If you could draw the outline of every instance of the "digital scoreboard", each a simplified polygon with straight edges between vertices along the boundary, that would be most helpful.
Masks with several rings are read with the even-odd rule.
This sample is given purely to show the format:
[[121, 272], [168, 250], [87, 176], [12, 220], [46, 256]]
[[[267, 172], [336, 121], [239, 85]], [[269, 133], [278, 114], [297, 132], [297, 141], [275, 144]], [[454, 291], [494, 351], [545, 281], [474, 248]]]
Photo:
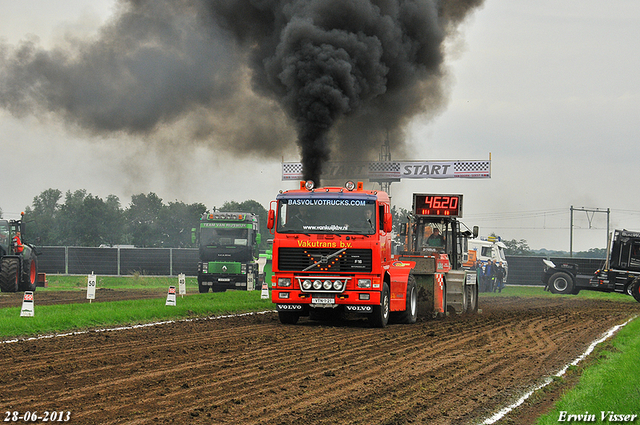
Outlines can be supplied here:
[[414, 194], [413, 203], [413, 213], [417, 216], [429, 216], [440, 217], [444, 216], [453, 217], [462, 217], [462, 195], [427, 194]]

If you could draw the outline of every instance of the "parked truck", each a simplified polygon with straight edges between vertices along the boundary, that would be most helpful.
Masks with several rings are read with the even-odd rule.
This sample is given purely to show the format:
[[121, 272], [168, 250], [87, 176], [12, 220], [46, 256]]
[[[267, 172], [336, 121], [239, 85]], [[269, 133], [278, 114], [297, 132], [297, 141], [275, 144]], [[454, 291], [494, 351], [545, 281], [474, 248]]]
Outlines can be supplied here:
[[466, 267], [472, 267], [477, 260], [485, 264], [488, 262], [492, 262], [501, 263], [504, 270], [503, 283], [506, 284], [508, 276], [508, 264], [505, 253], [506, 247], [499, 236], [490, 236], [486, 237], [481, 237], [469, 240], [469, 256], [468, 261], [463, 265]]
[[616, 292], [631, 295], [640, 303], [640, 232], [624, 230], [615, 230], [604, 263], [604, 267], [593, 274], [580, 274], [577, 264], [569, 263], [555, 264], [549, 260], [543, 260], [545, 268], [542, 277], [542, 281], [545, 285], [545, 289], [556, 294], [577, 294], [582, 290], [590, 290], [604, 292]]
[[193, 239], [199, 242], [198, 285], [200, 293], [207, 293], [210, 289], [214, 292], [222, 292], [228, 290], [254, 290], [258, 279], [258, 247], [261, 241], [258, 214], [244, 212], [215, 212], [203, 214], [200, 220], [198, 229], [193, 231]]
[[19, 220], [0, 220], [0, 288], [2, 292], [35, 291], [37, 286], [38, 278], [38, 267], [36, 247], [24, 241], [25, 229], [24, 212]]
[[[410, 251], [399, 257], [392, 256], [392, 219], [389, 195], [382, 191], [364, 190], [362, 182], [347, 182], [344, 187], [313, 188], [313, 182], [302, 182], [299, 189], [281, 192], [270, 205], [267, 227], [273, 232], [272, 287], [271, 296], [283, 324], [296, 324], [302, 315], [314, 320], [366, 316], [373, 327], [385, 327], [389, 322], [414, 323], [419, 314], [447, 313], [447, 274], [461, 263], [457, 257], [450, 263], [446, 251], [425, 253]], [[463, 278], [459, 287], [466, 292], [466, 283], [476, 280]]]

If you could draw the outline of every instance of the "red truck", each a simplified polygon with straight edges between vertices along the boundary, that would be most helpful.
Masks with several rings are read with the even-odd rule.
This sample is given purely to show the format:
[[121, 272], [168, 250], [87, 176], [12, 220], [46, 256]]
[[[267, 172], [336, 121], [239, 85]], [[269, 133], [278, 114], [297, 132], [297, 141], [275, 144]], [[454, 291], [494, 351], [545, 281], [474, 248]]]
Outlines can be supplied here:
[[[280, 321], [285, 324], [295, 324], [302, 315], [314, 320], [365, 315], [373, 327], [385, 327], [389, 322], [414, 323], [421, 311], [443, 313], [447, 311], [446, 277], [451, 267], [444, 249], [440, 252], [404, 252], [414, 257], [393, 257], [392, 252], [392, 219], [389, 196], [386, 192], [363, 189], [363, 183], [347, 182], [344, 187], [314, 188], [311, 182], [301, 182], [300, 189], [281, 192], [270, 205], [267, 227], [273, 233], [272, 288], [272, 300], [276, 305]], [[416, 260], [423, 265], [416, 271]]]

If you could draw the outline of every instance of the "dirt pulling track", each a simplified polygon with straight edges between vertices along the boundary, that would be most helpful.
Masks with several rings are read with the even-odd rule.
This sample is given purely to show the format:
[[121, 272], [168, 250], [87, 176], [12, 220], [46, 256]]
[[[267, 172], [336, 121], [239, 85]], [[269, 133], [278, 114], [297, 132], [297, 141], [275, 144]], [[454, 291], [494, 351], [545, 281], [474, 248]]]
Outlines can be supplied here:
[[[240, 424], [475, 424], [510, 403], [522, 393], [579, 356], [600, 334], [640, 312], [638, 303], [595, 301], [576, 297], [540, 298], [480, 298], [482, 314], [421, 321], [414, 325], [391, 325], [384, 329], [369, 329], [365, 321], [331, 324], [301, 320], [297, 326], [280, 325], [274, 313], [166, 324], [129, 330], [97, 332], [54, 338], [1, 344], [0, 403], [4, 420], [6, 411], [71, 411], [71, 424], [145, 424], [149, 423]], [[540, 412], [527, 411], [502, 423], [525, 423]]]

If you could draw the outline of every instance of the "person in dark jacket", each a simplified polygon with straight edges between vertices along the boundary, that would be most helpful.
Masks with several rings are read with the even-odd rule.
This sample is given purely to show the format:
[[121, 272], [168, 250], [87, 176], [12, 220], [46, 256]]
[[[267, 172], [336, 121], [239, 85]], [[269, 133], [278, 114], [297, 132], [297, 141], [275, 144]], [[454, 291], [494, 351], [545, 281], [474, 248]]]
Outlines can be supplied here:
[[496, 263], [494, 267], [495, 267], [494, 272], [495, 270], [495, 284], [493, 292], [496, 292], [496, 289], [500, 294], [502, 290], [504, 285], [503, 283], [505, 270], [504, 269], [501, 262], [500, 263]]
[[493, 284], [495, 275], [494, 274], [494, 267], [491, 261], [488, 261], [484, 269], [484, 277], [485, 281], [484, 288], [484, 292], [492, 292], [493, 290]]

